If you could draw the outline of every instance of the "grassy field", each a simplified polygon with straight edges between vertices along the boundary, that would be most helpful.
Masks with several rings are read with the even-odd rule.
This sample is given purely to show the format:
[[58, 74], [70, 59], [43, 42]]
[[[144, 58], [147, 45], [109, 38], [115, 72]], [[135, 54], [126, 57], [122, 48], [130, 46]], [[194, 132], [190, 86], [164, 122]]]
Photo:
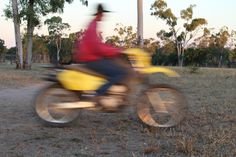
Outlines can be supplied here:
[[39, 67], [42, 65], [34, 65], [32, 68], [32, 70], [17, 70], [15, 69], [15, 65], [1, 64], [0, 65], [0, 90], [6, 88], [16, 88], [28, 86], [32, 84], [33, 84], [41, 82], [41, 78], [40, 78], [45, 71], [45, 70]]
[[[224, 157], [231, 157], [236, 156], [236, 69], [199, 68], [193, 74], [191, 68], [184, 68], [170, 67], [181, 74], [181, 78], [170, 78], [157, 74], [150, 76], [150, 81], [152, 84], [159, 83], [166, 83], [174, 86], [181, 90], [188, 100], [189, 110], [185, 120], [179, 125], [173, 128], [150, 128], [131, 118], [126, 117], [119, 118], [115, 115], [94, 115], [90, 118], [84, 121], [78, 121], [78, 126], [71, 127], [66, 129], [60, 130], [62, 128], [46, 128], [39, 126], [41, 130], [34, 138], [34, 143], [40, 140], [47, 140], [47, 147], [52, 149], [59, 150], [67, 149], [69, 144], [71, 152], [62, 154], [62, 156], [81, 156], [75, 150], [91, 156], [131, 156], [135, 157], [144, 156], [185, 156]], [[44, 71], [37, 65], [30, 71], [24, 71], [14, 70], [14, 66], [0, 65], [0, 90], [23, 87], [41, 83], [40, 76]], [[66, 133], [63, 136], [70, 138], [70, 143], [66, 140], [56, 143], [55, 135], [61, 133], [62, 130]], [[89, 133], [89, 137], [78, 137], [77, 133], [82, 131]], [[24, 152], [19, 152], [14, 155], [25, 156]], [[11, 151], [22, 151], [14, 147]], [[54, 134], [47, 133], [45, 136], [46, 129]], [[87, 149], [81, 145], [81, 141], [85, 145]], [[87, 125], [89, 119], [91, 127]], [[50, 134], [50, 137], [46, 139], [47, 134]], [[42, 152], [46, 153], [46, 148]], [[27, 146], [27, 142], [24, 144]], [[117, 154], [119, 152], [122, 154]]]

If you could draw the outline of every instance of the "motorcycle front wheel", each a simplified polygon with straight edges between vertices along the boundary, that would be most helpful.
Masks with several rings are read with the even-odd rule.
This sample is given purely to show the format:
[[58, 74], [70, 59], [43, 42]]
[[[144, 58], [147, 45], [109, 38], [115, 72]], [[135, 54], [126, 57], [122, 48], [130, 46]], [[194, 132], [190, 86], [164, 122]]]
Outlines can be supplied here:
[[138, 116], [144, 123], [150, 126], [157, 127], [170, 127], [174, 126], [178, 124], [183, 120], [185, 115], [186, 115], [187, 109], [187, 104], [184, 95], [178, 90], [170, 86], [166, 85], [154, 85], [150, 87], [149, 87], [141, 97], [139, 103], [137, 104], [137, 108]]
[[74, 102], [79, 100], [78, 96], [75, 92], [64, 89], [63, 87], [57, 84], [53, 84], [41, 90], [37, 95], [35, 99], [35, 109], [38, 116], [45, 122], [52, 125], [62, 125], [67, 124], [71, 122], [76, 119], [79, 113], [79, 109], [71, 109], [59, 108], [55, 107], [55, 104], [59, 103], [70, 102]]

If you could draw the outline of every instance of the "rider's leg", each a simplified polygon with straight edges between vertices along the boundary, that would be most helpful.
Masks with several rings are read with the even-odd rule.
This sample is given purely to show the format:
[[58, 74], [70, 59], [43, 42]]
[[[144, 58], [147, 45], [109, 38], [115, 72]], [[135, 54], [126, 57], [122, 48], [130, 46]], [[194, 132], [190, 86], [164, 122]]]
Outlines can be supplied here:
[[106, 76], [107, 76], [107, 78], [108, 82], [99, 88], [96, 92], [98, 96], [103, 95], [104, 95], [111, 86], [115, 84], [120, 82], [128, 75], [126, 70], [123, 67], [116, 63], [111, 59], [104, 59], [96, 61], [86, 63], [86, 66], [90, 69], [94, 70], [94, 71]]

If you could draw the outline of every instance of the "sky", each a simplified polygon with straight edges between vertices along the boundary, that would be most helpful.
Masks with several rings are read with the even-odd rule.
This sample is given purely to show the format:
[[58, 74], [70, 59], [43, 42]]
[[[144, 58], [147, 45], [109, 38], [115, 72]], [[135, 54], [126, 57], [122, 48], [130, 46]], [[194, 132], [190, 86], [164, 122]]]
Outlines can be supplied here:
[[[83, 6], [79, 0], [74, 0], [73, 4], [65, 4], [64, 14], [55, 14], [62, 17], [64, 23], [70, 23], [71, 29], [67, 33], [75, 32], [81, 29], [86, 27], [89, 21], [93, 18], [92, 14], [94, 13], [95, 7], [97, 3], [103, 3], [106, 9], [112, 11], [112, 13], [107, 14], [105, 18], [103, 23], [101, 23], [99, 28], [103, 33], [104, 36], [110, 36], [115, 34], [113, 30], [118, 22], [125, 26], [133, 26], [136, 30], [137, 26], [137, 0], [89, 0], [89, 7]], [[219, 29], [224, 26], [228, 26], [230, 30], [236, 30], [236, 13], [235, 8], [236, 4], [236, 0], [170, 0], [166, 0], [168, 7], [170, 7], [176, 16], [179, 17], [181, 9], [186, 9], [189, 5], [193, 4], [197, 5], [196, 6], [193, 11], [193, 16], [196, 18], [205, 18], [208, 22], [207, 28], [214, 28]], [[144, 26], [144, 38], [156, 38], [156, 32], [167, 28], [165, 24], [162, 20], [156, 18], [150, 15], [152, 10], [150, 10], [151, 4], [156, 0], [143, 0], [143, 8], [144, 16], [143, 14]], [[0, 0], [0, 39], [3, 39], [5, 41], [5, 45], [9, 48], [15, 46], [14, 27], [13, 23], [11, 19], [7, 20], [4, 16], [3, 10], [9, 2], [9, 0]], [[42, 35], [42, 34], [46, 35], [48, 34], [46, 26], [43, 26], [35, 30], [35, 33]], [[54, 15], [50, 15], [43, 18], [42, 21], [52, 16]]]

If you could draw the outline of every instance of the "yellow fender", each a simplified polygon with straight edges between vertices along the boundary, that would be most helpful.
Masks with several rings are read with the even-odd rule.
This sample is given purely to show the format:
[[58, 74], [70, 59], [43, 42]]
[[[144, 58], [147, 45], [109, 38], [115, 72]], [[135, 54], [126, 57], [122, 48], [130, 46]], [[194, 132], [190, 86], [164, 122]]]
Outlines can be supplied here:
[[106, 83], [106, 80], [100, 77], [96, 76], [95, 76], [81, 72], [77, 71], [70, 70], [66, 70], [58, 74], [57, 78], [66, 89], [73, 90], [95, 90], [99, 88], [99, 87], [105, 83]]
[[140, 68], [136, 69], [141, 73], [146, 74], [161, 73], [162, 73], [170, 77], [180, 77], [180, 75], [176, 72], [170, 69], [162, 67], [150, 66], [151, 67]]
[[134, 63], [131, 62], [132, 66], [138, 71], [141, 73], [145, 74], [162, 73], [170, 77], [179, 77], [180, 75], [176, 72], [167, 68], [154, 66], [151, 65], [151, 60], [150, 53], [147, 52], [142, 49], [138, 48], [130, 48], [122, 52], [127, 55], [128, 55], [129, 59], [132, 60], [133, 58], [134, 62]]

